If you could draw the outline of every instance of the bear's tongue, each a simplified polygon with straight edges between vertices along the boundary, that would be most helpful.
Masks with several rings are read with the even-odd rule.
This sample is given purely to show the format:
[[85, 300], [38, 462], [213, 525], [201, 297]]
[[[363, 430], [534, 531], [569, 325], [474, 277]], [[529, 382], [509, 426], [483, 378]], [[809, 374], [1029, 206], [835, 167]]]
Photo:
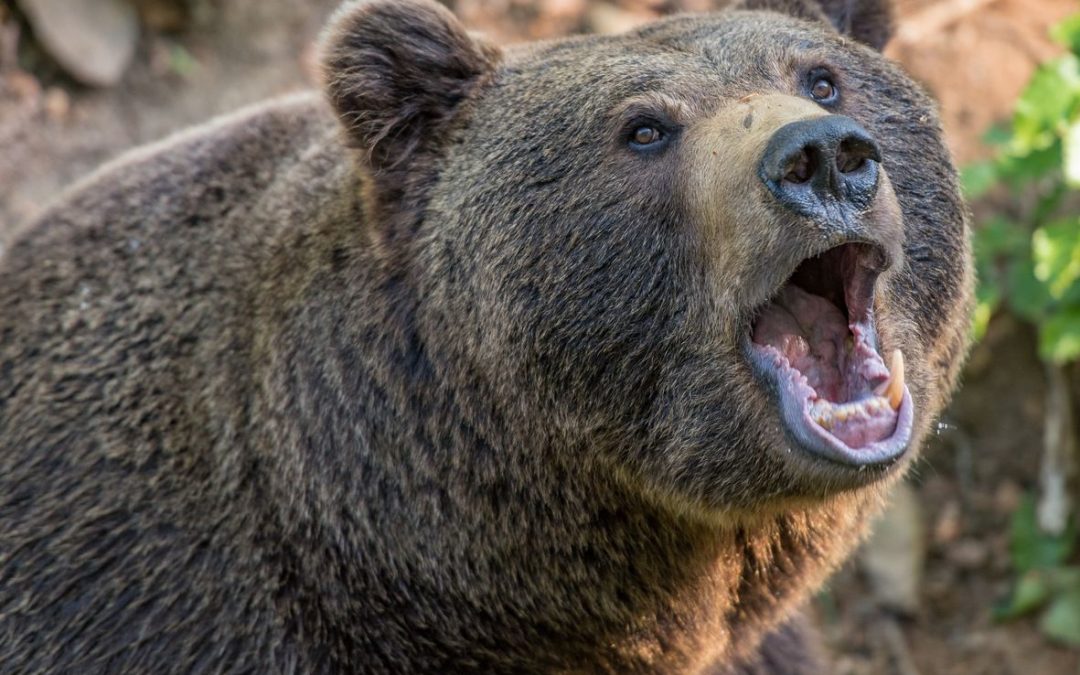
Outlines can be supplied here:
[[886, 367], [881, 357], [869, 342], [870, 330], [867, 324], [849, 323], [842, 310], [829, 300], [789, 282], [765, 309], [754, 325], [753, 342], [774, 357], [782, 377], [792, 380], [781, 384], [805, 391], [807, 414], [814, 422], [851, 448], [859, 448], [891, 437], [896, 425], [897, 412], [904, 389], [902, 356], [895, 351], [891, 369]]

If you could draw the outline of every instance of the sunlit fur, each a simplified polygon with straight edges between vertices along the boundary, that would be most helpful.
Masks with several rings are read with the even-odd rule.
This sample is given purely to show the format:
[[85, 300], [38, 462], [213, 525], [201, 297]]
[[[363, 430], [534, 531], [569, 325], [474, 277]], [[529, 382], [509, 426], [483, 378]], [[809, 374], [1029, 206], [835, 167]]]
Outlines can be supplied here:
[[[434, 2], [384, 0], [346, 5], [323, 40], [324, 92], [275, 101], [216, 121], [111, 163], [72, 189], [25, 232], [0, 262], [0, 670], [7, 672], [631, 672], [812, 673], [816, 662], [796, 609], [853, 547], [949, 396], [965, 351], [971, 280], [965, 210], [932, 105], [919, 87], [875, 51], [888, 35], [885, 1], [746, 1], [742, 10], [665, 20], [624, 35], [584, 37], [499, 50], [475, 39]], [[753, 128], [754, 95], [799, 98], [799, 68], [823, 63], [835, 71], [843, 112], [862, 124], [883, 148], [884, 194], [859, 225], [886, 240], [896, 259], [876, 298], [882, 345], [903, 348], [917, 413], [915, 446], [899, 465], [853, 473], [790, 447], [771, 396], [751, 372], [742, 350], [755, 310], [826, 233], [777, 211], [756, 179], [755, 135], [739, 153], [723, 145]], [[646, 156], [627, 147], [624, 127], [641, 113], [661, 114], [678, 129], [661, 152]]]

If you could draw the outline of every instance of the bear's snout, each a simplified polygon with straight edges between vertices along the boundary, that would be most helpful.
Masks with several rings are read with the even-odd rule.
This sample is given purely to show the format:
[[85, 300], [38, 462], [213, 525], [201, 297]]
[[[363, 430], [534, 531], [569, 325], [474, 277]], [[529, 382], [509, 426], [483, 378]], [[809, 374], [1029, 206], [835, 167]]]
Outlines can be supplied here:
[[849, 117], [838, 114], [791, 122], [778, 129], [769, 140], [759, 167], [758, 175], [781, 205], [799, 215], [827, 221], [833, 210], [862, 212], [870, 206], [877, 191], [881, 155], [878, 145], [866, 130]]
[[[699, 225], [710, 254], [710, 264], [725, 277], [758, 279], [758, 283], [742, 283], [739, 287], [745, 294], [739, 304], [755, 307], [769, 297], [783, 279], [776, 279], [771, 270], [791, 270], [811, 252], [855, 241], [877, 244], [894, 259], [902, 257], [903, 218], [883, 162], [882, 146], [856, 118], [830, 112], [806, 98], [779, 93], [752, 94], [722, 108], [696, 124], [687, 135], [687, 158], [683, 184], [689, 209]], [[725, 281], [718, 292], [731, 285]]]

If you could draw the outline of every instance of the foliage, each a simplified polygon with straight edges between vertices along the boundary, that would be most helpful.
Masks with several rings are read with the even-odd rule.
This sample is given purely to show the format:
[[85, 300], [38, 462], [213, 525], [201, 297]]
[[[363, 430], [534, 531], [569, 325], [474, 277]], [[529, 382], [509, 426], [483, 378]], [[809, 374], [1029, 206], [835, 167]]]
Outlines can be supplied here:
[[1037, 611], [1041, 612], [1039, 626], [1050, 638], [1080, 647], [1080, 566], [1066, 564], [1076, 546], [1076, 530], [1071, 526], [1061, 535], [1053, 535], [1042, 532], [1037, 523], [1035, 500], [1028, 495], [1013, 516], [1010, 534], [1010, 550], [1013, 563], [1019, 578], [1010, 598], [996, 608], [995, 615], [1000, 619], [1008, 619], [1030, 614]]
[[[1019, 207], [1012, 217], [996, 216], [981, 224], [975, 234], [975, 256], [979, 280], [975, 326], [976, 337], [984, 332], [993, 312], [1001, 307], [1038, 328], [1040, 357], [1057, 365], [1080, 359], [1080, 215], [1069, 211], [1068, 204], [1080, 198], [1080, 14], [1057, 25], [1052, 32], [1054, 39], [1068, 49], [1068, 53], [1039, 67], [1018, 101], [1009, 127], [993, 130], [986, 139], [998, 149], [995, 160], [967, 167], [963, 176], [965, 189], [973, 199], [991, 190], [1009, 190]], [[1080, 648], [1080, 566], [1068, 564], [1078, 541], [1074, 523], [1058, 535], [1039, 530], [1035, 500], [1027, 496], [1012, 518], [1010, 554], [1018, 579], [1010, 597], [995, 610], [998, 619], [1008, 619], [1038, 612], [1040, 629], [1051, 638]]]
[[998, 149], [996, 159], [968, 167], [963, 175], [966, 192], [974, 199], [992, 189], [1009, 190], [1020, 208], [1016, 218], [995, 217], [978, 228], [975, 237], [976, 262], [980, 283], [975, 321], [975, 334], [981, 337], [993, 312], [1001, 306], [1039, 328], [1041, 357], [1060, 364], [1080, 358], [1080, 215], [1067, 212], [1064, 204], [1080, 195], [1080, 14], [1054, 27], [1053, 37], [1071, 51], [1039, 67], [1016, 104], [1014, 115], [1008, 127], [992, 131], [986, 139]]

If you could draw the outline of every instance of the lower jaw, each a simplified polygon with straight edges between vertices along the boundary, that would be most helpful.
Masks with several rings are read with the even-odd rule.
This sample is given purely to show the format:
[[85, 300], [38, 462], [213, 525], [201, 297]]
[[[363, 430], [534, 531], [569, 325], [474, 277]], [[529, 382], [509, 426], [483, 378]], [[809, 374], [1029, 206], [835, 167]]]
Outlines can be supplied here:
[[780, 407], [785, 431], [801, 449], [819, 458], [850, 467], [860, 467], [886, 465], [896, 462], [906, 453], [910, 444], [914, 419], [914, 405], [910, 392], [905, 385], [893, 432], [890, 436], [858, 447], [851, 447], [815, 422], [810, 415], [805, 401], [781, 395]]
[[800, 452], [813, 458], [827, 462], [831, 465], [857, 469], [872, 467], [885, 467], [899, 461], [907, 452], [911, 442], [915, 413], [913, 399], [906, 385], [896, 411], [896, 418], [891, 434], [886, 437], [854, 447], [848, 445], [817, 422], [811, 415], [811, 399], [797, 388], [784, 386], [780, 381], [781, 374], [769, 365], [769, 357], [752, 346], [748, 346], [751, 365], [761, 379], [770, 381], [774, 399], [778, 407], [783, 429], [790, 444], [789, 451]]

